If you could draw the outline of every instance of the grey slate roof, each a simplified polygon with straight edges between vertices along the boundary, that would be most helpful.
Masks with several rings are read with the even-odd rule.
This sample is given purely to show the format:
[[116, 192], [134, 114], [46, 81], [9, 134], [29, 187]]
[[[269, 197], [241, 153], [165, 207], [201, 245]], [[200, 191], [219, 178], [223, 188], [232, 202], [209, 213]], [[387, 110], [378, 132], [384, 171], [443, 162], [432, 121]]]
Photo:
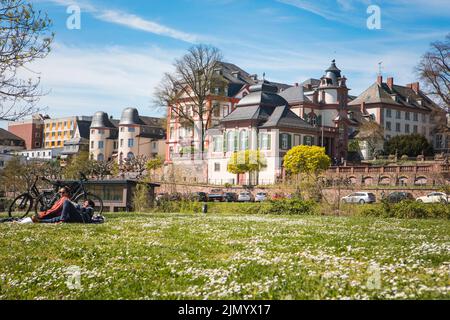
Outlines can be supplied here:
[[91, 121], [80, 120], [77, 122], [78, 124], [80, 135], [81, 137], [88, 140], [90, 139], [90, 135]]
[[287, 89], [279, 93], [279, 95], [285, 99], [290, 104], [298, 102], [303, 102], [307, 100], [304, 94], [304, 90], [303, 86], [295, 86]]
[[233, 112], [221, 121], [221, 124], [226, 124], [230, 122], [247, 121], [251, 121], [257, 126], [261, 128], [270, 128], [277, 127], [297, 129], [303, 129], [316, 130], [316, 129], [291, 111], [288, 103], [286, 100], [276, 93], [277, 87], [266, 81], [263, 82], [251, 87], [249, 95], [242, 99]]
[[[387, 104], [427, 111], [438, 107], [435, 103], [430, 100], [426, 95], [421, 92], [418, 95], [413, 89], [404, 86], [394, 85], [392, 89], [385, 83], [380, 84], [377, 82], [372, 85], [358, 97], [349, 103], [350, 106], [355, 106], [360, 105], [364, 102], [368, 104], [378, 103]], [[423, 101], [422, 105], [419, 104], [419, 100]]]
[[240, 101], [237, 105], [237, 107], [254, 106], [256, 105], [261, 106], [278, 106], [287, 104], [287, 101], [278, 94], [278, 88], [267, 81], [258, 84], [250, 87], [250, 93], [242, 99]]
[[95, 113], [95, 114], [92, 119], [91, 128], [117, 128], [118, 126], [118, 120], [114, 120], [109, 118], [108, 114], [100, 111], [100, 112]]
[[270, 128], [274, 127], [291, 128], [302, 129], [317, 130], [319, 129], [315, 128], [307, 122], [299, 117], [293, 112], [291, 111], [289, 107], [285, 105], [286, 106], [282, 106], [276, 107], [269, 119], [259, 128]]

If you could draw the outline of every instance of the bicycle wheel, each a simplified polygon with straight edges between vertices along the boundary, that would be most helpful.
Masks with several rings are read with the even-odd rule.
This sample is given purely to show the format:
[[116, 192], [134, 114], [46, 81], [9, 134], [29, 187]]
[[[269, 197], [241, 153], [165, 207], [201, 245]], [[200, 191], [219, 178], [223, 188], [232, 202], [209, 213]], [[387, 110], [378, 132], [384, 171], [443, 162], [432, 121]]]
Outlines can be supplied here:
[[99, 197], [91, 193], [85, 193], [87, 194], [82, 194], [76, 197], [74, 201], [78, 204], [82, 206], [83, 204], [86, 200], [90, 200], [94, 201], [96, 208], [96, 214], [101, 215], [103, 212], [104, 207], [103, 206], [103, 200]]
[[39, 212], [43, 212], [49, 210], [58, 199], [60, 197], [55, 196], [55, 194], [49, 193], [42, 193], [36, 200], [34, 207], [35, 214], [38, 216]]
[[13, 218], [17, 218], [21, 219], [26, 217], [30, 211], [33, 205], [33, 199], [30, 195], [26, 193], [19, 196], [12, 202], [9, 208], [8, 213], [9, 217]]

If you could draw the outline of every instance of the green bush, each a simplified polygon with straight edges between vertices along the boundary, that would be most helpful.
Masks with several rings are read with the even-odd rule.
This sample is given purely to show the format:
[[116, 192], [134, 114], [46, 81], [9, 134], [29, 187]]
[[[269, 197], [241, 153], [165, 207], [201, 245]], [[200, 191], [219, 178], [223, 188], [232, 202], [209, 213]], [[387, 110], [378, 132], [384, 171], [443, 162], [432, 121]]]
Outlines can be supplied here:
[[[228, 214], [232, 213], [237, 214], [263, 214], [280, 215], [308, 215], [317, 214], [317, 203], [310, 201], [304, 201], [297, 199], [282, 199], [284, 200], [271, 201], [260, 203], [208, 203], [208, 213], [213, 214]], [[153, 211], [161, 213], [201, 213], [203, 204], [198, 202], [184, 201], [161, 201]]]
[[393, 204], [383, 203], [382, 206], [375, 206], [366, 208], [362, 210], [361, 215], [366, 216], [389, 218], [410, 219], [425, 219], [429, 218], [444, 219], [450, 219], [450, 206], [443, 204], [427, 204], [411, 201], [405, 201], [398, 204]]
[[259, 214], [284, 215], [313, 215], [317, 214], [317, 203], [312, 201], [304, 201], [297, 199], [284, 199], [282, 200], [278, 200], [272, 201], [265, 203], [260, 207]]

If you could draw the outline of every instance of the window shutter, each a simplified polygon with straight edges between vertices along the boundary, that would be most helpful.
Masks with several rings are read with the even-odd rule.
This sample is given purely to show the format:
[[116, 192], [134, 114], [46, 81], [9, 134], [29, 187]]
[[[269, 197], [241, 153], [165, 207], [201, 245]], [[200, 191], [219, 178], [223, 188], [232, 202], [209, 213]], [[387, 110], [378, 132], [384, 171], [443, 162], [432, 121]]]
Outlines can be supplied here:
[[228, 141], [227, 137], [227, 133], [225, 131], [224, 135], [223, 140], [224, 138], [223, 143], [223, 152], [227, 152], [227, 145]]
[[322, 117], [320, 114], [317, 118], [317, 125], [322, 126]]
[[290, 150], [292, 147], [292, 135], [289, 134], [288, 137], [288, 149]]
[[279, 137], [279, 145], [280, 147], [278, 148], [282, 149], [283, 145], [283, 135], [285, 134], [280, 134]]
[[234, 132], [234, 150], [235, 152], [239, 150], [239, 134], [238, 132]]
[[308, 141], [308, 140], [307, 136], [304, 136], [303, 141], [303, 145], [307, 145]]
[[313, 135], [311, 138], [311, 145], [314, 146], [315, 144], [315, 138]]
[[271, 140], [271, 134], [268, 134], [268, 140], [267, 138], [268, 143], [267, 141], [268, 147], [267, 145], [267, 150], [272, 150], [271, 145], [272, 147]]

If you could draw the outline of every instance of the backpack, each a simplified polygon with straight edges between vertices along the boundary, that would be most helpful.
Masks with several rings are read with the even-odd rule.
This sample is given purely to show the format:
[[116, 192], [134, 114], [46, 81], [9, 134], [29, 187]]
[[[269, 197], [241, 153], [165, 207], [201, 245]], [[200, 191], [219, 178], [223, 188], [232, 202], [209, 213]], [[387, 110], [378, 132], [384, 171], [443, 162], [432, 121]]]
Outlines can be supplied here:
[[105, 223], [106, 220], [104, 216], [98, 215], [96, 215], [92, 217], [90, 223], [93, 224], [101, 224]]

